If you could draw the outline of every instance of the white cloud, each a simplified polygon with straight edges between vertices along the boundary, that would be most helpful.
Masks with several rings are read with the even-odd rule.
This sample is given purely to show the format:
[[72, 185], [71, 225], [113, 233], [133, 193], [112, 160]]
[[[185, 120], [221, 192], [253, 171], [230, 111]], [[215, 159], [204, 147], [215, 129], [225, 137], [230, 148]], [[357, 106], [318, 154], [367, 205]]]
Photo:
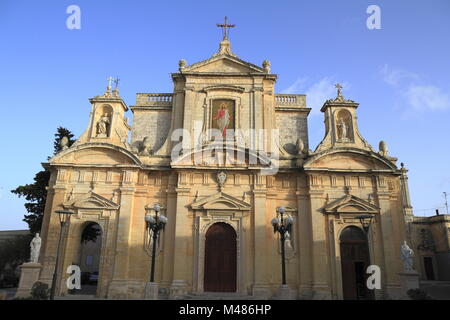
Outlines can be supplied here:
[[422, 77], [415, 73], [403, 70], [390, 68], [386, 63], [380, 70], [384, 82], [396, 89], [398, 94], [404, 97], [409, 106], [416, 110], [444, 110], [450, 108], [450, 96], [444, 92], [441, 88], [430, 84], [423, 84]]
[[[335, 83], [331, 77], [324, 77], [317, 82], [309, 86], [306, 85], [307, 81], [307, 78], [300, 78], [296, 80], [293, 84], [284, 90], [282, 90], [282, 93], [291, 94], [293, 93], [306, 94], [307, 107], [312, 108], [311, 114], [320, 114], [320, 109], [326, 100], [336, 97]], [[348, 87], [345, 83], [343, 87]]]
[[392, 86], [397, 86], [399, 85], [401, 81], [405, 80], [406, 81], [417, 80], [420, 78], [418, 74], [397, 69], [391, 69], [386, 63], [380, 70], [381, 75], [383, 76], [383, 80], [388, 84]]
[[410, 85], [407, 90], [405, 94], [407, 99], [409, 103], [413, 108], [418, 110], [422, 109], [439, 110], [450, 109], [450, 96], [442, 91], [441, 89], [435, 86], [429, 85]]

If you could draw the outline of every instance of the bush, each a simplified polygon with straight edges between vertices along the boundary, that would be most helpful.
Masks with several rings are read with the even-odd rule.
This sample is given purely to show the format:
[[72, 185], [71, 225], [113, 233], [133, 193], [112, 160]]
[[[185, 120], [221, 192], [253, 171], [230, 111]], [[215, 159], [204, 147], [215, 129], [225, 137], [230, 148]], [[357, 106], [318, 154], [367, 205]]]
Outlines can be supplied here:
[[413, 300], [434, 300], [434, 298], [432, 297], [426, 292], [422, 289], [416, 288], [418, 289], [411, 289], [407, 291], [408, 296]]
[[50, 291], [48, 285], [48, 284], [38, 281], [39, 282], [35, 282], [31, 290], [31, 295], [32, 299], [37, 300], [48, 300], [49, 298]]

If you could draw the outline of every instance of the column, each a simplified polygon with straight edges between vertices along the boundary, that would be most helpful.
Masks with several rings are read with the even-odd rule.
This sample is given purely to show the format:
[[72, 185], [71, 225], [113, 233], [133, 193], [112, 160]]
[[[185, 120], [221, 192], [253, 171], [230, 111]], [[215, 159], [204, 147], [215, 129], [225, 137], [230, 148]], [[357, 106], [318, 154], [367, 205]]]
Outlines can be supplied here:
[[176, 217], [174, 217], [175, 229], [174, 233], [175, 235], [173, 251], [174, 249], [173, 270], [173, 280], [170, 289], [170, 298], [174, 299], [181, 298], [187, 294], [189, 285], [188, 280], [191, 279], [192, 274], [189, 265], [191, 265], [193, 257], [189, 252], [188, 242], [193, 241], [190, 217], [188, 217], [188, 209], [190, 189], [188, 188], [178, 188], [175, 189], [177, 194], [176, 203]]
[[113, 276], [108, 292], [108, 298], [117, 299], [126, 299], [128, 296], [128, 282], [129, 249], [131, 238], [130, 239], [132, 224], [132, 216], [134, 204], [134, 194], [135, 190], [134, 186], [124, 186], [120, 188], [120, 208], [118, 212], [117, 223], [117, 234], [115, 248], [115, 254]]
[[312, 238], [311, 236], [312, 244], [312, 267], [313, 281], [312, 285], [313, 295], [313, 299], [330, 299], [332, 298], [329, 280], [330, 279], [329, 256], [327, 252], [327, 242], [328, 240], [327, 235], [326, 220], [322, 210], [324, 202], [324, 195], [323, 190], [310, 190], [311, 224]]
[[298, 217], [296, 222], [297, 230], [297, 246], [299, 253], [299, 286], [298, 291], [300, 299], [310, 299], [312, 296], [312, 252], [311, 217], [309, 207], [309, 203], [307, 195], [302, 194], [297, 190], [297, 197]]
[[254, 220], [253, 226], [254, 232], [254, 274], [253, 295], [260, 298], [267, 298], [271, 295], [270, 288], [271, 287], [269, 281], [271, 272], [268, 268], [268, 255], [266, 242], [269, 237], [272, 238], [269, 233], [272, 227], [266, 222], [266, 189], [254, 189], [253, 192], [254, 208], [253, 206]]

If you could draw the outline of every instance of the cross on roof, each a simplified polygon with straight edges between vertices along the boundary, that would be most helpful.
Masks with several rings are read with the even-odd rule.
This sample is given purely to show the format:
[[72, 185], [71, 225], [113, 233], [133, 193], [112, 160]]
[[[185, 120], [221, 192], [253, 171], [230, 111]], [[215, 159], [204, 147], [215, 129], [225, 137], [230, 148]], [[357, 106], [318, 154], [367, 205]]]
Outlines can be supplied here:
[[342, 90], [343, 86], [340, 84], [338, 82], [335, 86], [335, 89], [336, 87], [338, 92], [337, 93], [338, 96], [342, 96]]
[[111, 77], [107, 78], [109, 88], [110, 86], [111, 88], [111, 84], [114, 79], [110, 76]]
[[228, 38], [229, 28], [237, 26], [234, 24], [227, 24], [227, 18], [225, 15], [224, 24], [217, 24], [217, 27], [221, 27], [223, 32], [223, 40], [227, 40]]

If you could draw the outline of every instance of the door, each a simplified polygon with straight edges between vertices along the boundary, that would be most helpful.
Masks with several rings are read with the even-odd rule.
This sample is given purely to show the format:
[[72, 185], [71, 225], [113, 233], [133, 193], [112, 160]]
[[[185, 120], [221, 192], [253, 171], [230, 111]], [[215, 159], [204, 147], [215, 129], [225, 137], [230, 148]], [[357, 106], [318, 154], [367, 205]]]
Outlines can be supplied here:
[[366, 282], [369, 275], [366, 272], [367, 268], [370, 264], [370, 259], [368, 247], [365, 235], [361, 229], [352, 226], [343, 230], [340, 237], [340, 247], [341, 259], [342, 275], [343, 297], [347, 300], [362, 300], [373, 299], [373, 292], [367, 288]]
[[424, 257], [424, 263], [426, 278], [428, 280], [435, 280], [434, 271], [433, 266], [432, 257]]
[[208, 230], [206, 234], [205, 245], [204, 288], [205, 292], [236, 292], [236, 285], [237, 261], [236, 256], [237, 252], [236, 247], [236, 234], [233, 228], [229, 225], [225, 223], [214, 223]]

